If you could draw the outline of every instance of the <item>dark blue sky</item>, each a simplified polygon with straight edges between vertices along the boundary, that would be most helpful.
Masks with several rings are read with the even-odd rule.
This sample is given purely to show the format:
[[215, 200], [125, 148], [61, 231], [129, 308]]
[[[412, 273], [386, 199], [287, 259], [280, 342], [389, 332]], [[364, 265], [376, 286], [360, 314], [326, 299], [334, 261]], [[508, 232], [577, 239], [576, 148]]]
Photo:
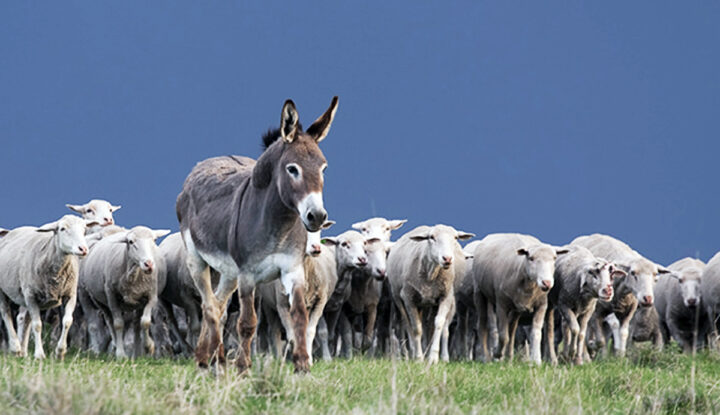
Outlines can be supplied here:
[[355, 221], [375, 215], [409, 219], [408, 227], [443, 222], [479, 234], [506, 231], [529, 233], [551, 243], [562, 244], [581, 234], [600, 231], [619, 237], [650, 258], [665, 264], [687, 255], [706, 260], [720, 248], [717, 158], [720, 153], [720, 3], [660, 1], [624, 2], [340, 2], [262, 2], [256, 6], [238, 2], [42, 2], [1, 2], [0, 8], [0, 227], [47, 223], [68, 212], [63, 205], [101, 197], [124, 206], [115, 217], [121, 225], [141, 224], [176, 229], [175, 199], [188, 172], [198, 160], [227, 153], [258, 157], [262, 131], [278, 124], [283, 100], [292, 97], [306, 126], [324, 111], [333, 95], [340, 95], [340, 105], [331, 133], [321, 146], [329, 161], [324, 198], [337, 234]]

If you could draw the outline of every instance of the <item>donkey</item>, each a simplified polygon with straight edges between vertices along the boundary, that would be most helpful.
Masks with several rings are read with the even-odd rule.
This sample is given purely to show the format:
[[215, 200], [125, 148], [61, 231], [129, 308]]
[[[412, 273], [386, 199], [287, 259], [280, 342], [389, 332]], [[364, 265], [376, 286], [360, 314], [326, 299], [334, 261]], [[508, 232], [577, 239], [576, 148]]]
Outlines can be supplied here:
[[[318, 145], [328, 134], [337, 109], [338, 98], [334, 97], [327, 111], [303, 133], [295, 105], [288, 99], [282, 108], [280, 128], [269, 132], [262, 138], [266, 148], [257, 161], [246, 157], [232, 156], [211, 158], [197, 164], [188, 176], [178, 197], [176, 207], [182, 237], [188, 252], [187, 266], [202, 298], [203, 319], [200, 337], [194, 354], [199, 368], [207, 368], [209, 363], [215, 363], [220, 371], [225, 360], [220, 321], [230, 297], [239, 286], [240, 315], [237, 326], [239, 344], [236, 365], [241, 374], [251, 366], [250, 351], [257, 324], [254, 302], [255, 284], [281, 278], [284, 293], [288, 296], [294, 332], [293, 359], [296, 372], [306, 372], [310, 369], [306, 338], [308, 315], [304, 300], [304, 275], [303, 262], [307, 233], [319, 231], [327, 218], [322, 199], [323, 177], [327, 162]], [[220, 273], [220, 280], [214, 292], [210, 278], [210, 267]]]

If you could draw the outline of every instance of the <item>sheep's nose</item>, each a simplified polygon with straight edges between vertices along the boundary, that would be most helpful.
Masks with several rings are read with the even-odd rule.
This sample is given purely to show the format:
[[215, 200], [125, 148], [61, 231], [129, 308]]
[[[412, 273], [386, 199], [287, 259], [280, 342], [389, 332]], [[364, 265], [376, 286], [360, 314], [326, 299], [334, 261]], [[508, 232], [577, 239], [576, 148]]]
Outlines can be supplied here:
[[110, 225], [114, 224], [114, 222], [113, 218], [105, 218], [104, 221], [106, 225]]
[[549, 289], [552, 288], [553, 284], [554, 283], [550, 280], [542, 280], [542, 284], [545, 289]]
[[448, 265], [452, 264], [453, 258], [452, 256], [442, 256], [443, 263], [444, 265]]
[[312, 244], [311, 247], [312, 253], [313, 255], [317, 255], [321, 253], [322, 249], [322, 247], [318, 244]]
[[365, 257], [359, 257], [357, 261], [359, 266], [366, 266], [367, 264], [367, 258]]
[[152, 260], [145, 260], [143, 264], [144, 268], [149, 271], [152, 271], [154, 267], [154, 264]]
[[653, 304], [653, 296], [647, 295], [643, 297], [643, 305], [644, 305], [648, 306]]
[[386, 276], [386, 270], [384, 269], [379, 269], [378, 271], [377, 269], [377, 273], [381, 278], [385, 278]]
[[694, 306], [698, 303], [697, 302], [696, 298], [691, 298], [687, 300], [689, 306]]
[[88, 251], [88, 250], [87, 246], [82, 245], [78, 247], [78, 250], [81, 256], [83, 256], [87, 255]]

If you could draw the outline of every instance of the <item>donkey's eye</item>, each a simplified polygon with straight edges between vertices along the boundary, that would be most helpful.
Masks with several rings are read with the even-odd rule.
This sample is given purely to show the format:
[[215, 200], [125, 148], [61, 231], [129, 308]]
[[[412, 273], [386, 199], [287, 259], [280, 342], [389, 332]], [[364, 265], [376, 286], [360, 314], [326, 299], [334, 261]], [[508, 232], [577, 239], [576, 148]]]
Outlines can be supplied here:
[[299, 174], [299, 170], [297, 166], [293, 164], [291, 164], [286, 167], [287, 172], [294, 178], [298, 178]]

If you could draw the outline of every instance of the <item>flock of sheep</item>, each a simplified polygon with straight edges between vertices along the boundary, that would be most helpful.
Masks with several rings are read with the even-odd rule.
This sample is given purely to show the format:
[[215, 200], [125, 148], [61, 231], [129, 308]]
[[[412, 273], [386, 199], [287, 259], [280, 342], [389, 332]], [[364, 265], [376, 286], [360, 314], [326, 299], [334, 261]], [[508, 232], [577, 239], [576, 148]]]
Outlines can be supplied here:
[[304, 133], [291, 100], [283, 108], [280, 128], [265, 135], [266, 152], [256, 161], [235, 156], [210, 159], [198, 164], [186, 181], [177, 206], [181, 232], [169, 235], [157, 246], [156, 241], [171, 232], [139, 226], [127, 229], [116, 225], [112, 214], [120, 208], [100, 199], [68, 207], [82, 216], [68, 215], [43, 226], [0, 230], [0, 312], [4, 329], [0, 335], [0, 347], [19, 356], [27, 356], [30, 333], [34, 336], [34, 358], [44, 359], [42, 328], [48, 324], [57, 342], [56, 357], [63, 358], [69, 344], [97, 353], [113, 353], [118, 357], [194, 353], [200, 367], [224, 363], [226, 353], [233, 352], [240, 371], [248, 369], [251, 353], [270, 353], [281, 359], [291, 356], [298, 370], [307, 370], [315, 358], [349, 357], [358, 352], [374, 356], [404, 356], [432, 363], [452, 358], [483, 360], [512, 358], [515, 350], [534, 363], [565, 361], [581, 364], [610, 349], [623, 356], [630, 341], [653, 341], [659, 347], [673, 339], [688, 353], [698, 347], [713, 346], [717, 337], [716, 312], [720, 297], [720, 254], [707, 264], [687, 257], [665, 267], [648, 260], [621, 241], [603, 234], [580, 236], [564, 246], [552, 246], [526, 234], [492, 234], [460, 246], [475, 235], [445, 225], [419, 226], [392, 242], [391, 235], [407, 221], [374, 218], [353, 224], [351, 229], [332, 237], [319, 234], [333, 225], [322, 206], [322, 173], [326, 165], [317, 145], [328, 133], [337, 105], [336, 97], [328, 110]]

